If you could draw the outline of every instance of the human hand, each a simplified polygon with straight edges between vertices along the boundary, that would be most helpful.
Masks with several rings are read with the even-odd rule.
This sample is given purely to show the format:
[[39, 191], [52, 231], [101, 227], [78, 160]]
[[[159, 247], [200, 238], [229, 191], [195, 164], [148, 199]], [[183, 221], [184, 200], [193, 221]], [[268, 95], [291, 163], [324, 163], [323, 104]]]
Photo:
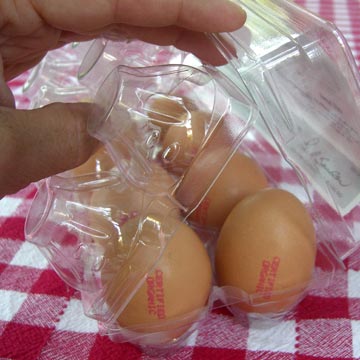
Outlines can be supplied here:
[[229, 0], [104, 0], [93, 1], [81, 0], [76, 1], [40, 0], [11, 0], [0, 3], [0, 197], [15, 192], [30, 183], [77, 166], [86, 161], [97, 146], [97, 141], [88, 135], [86, 129], [86, 122], [91, 104], [53, 104], [37, 110], [14, 110], [14, 100], [6, 82], [39, 62], [49, 50], [59, 47], [69, 42], [87, 40], [100, 36], [135, 38], [161, 45], [172, 45], [191, 52], [208, 61], [214, 59], [215, 54], [209, 51], [209, 42], [203, 32], [213, 32], [232, 31], [242, 26], [245, 21], [246, 15], [236, 3]]

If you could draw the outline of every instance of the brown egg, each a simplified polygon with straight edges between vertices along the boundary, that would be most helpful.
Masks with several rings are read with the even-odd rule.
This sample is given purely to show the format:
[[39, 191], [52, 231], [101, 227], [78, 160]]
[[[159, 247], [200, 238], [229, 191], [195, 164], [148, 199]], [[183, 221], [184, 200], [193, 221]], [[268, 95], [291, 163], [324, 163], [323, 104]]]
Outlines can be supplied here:
[[205, 139], [207, 125], [211, 119], [211, 114], [199, 111], [192, 111], [188, 119], [181, 122], [181, 123], [172, 125], [165, 135], [162, 145], [165, 150], [163, 157], [164, 163], [167, 169], [172, 172], [179, 175], [185, 172]]
[[115, 166], [112, 160], [105, 147], [106, 146], [101, 146], [85, 163], [71, 170], [70, 171], [71, 175], [77, 176], [94, 173], [101, 171], [109, 171]]
[[286, 311], [293, 307], [301, 298], [312, 277], [315, 262], [316, 250], [315, 230], [311, 218], [303, 204], [293, 195], [286, 191], [278, 189], [265, 189], [248, 196], [236, 205], [227, 218], [221, 230], [216, 247], [215, 263], [218, 285], [234, 287], [247, 293], [252, 299], [251, 304], [244, 300], [236, 305], [241, 309], [248, 312], [263, 313], [274, 313]]
[[[223, 224], [226, 218], [235, 205], [246, 196], [268, 186], [267, 179], [261, 168], [256, 161], [244, 154], [240, 153], [235, 153], [231, 158], [200, 204], [190, 216], [189, 220], [199, 225], [214, 228], [220, 228]], [[192, 173], [195, 178], [194, 181], [204, 181], [208, 176], [211, 171], [210, 167], [216, 166], [220, 159], [221, 152], [212, 151], [207, 157], [208, 161], [203, 161], [196, 169], [192, 169]]]
[[[146, 277], [145, 281], [137, 291], [125, 308], [117, 318], [119, 325], [138, 333], [149, 333], [164, 332], [157, 342], [165, 343], [181, 336], [199, 316], [201, 311], [206, 306], [211, 287], [211, 279], [212, 275], [210, 261], [204, 245], [193, 230], [188, 226], [178, 220], [167, 218], [161, 224], [156, 224], [156, 217], [149, 217], [142, 230], [138, 240], [149, 245], [138, 249], [136, 255], [128, 259], [127, 265], [129, 269], [141, 267], [144, 262], [148, 261], [149, 257], [154, 257], [152, 244], [157, 244], [159, 240], [158, 226], [176, 230], [155, 267]], [[107, 277], [104, 282], [107, 287], [105, 294], [107, 303], [110, 309], [117, 311], [114, 306], [124, 278], [123, 273], [119, 272], [113, 277]], [[134, 221], [125, 224], [124, 228], [128, 226], [132, 227], [130, 233], [134, 233]], [[132, 259], [136, 259], [135, 267]]]

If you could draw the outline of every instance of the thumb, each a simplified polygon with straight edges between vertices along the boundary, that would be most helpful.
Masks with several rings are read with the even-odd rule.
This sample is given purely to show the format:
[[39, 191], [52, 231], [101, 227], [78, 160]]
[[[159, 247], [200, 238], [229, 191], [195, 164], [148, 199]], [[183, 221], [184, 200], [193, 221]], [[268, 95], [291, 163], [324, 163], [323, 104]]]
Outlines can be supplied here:
[[87, 120], [92, 104], [82, 103], [72, 104], [56, 103], [34, 110], [15, 110], [10, 108], [0, 107], [0, 198], [7, 194], [13, 193], [33, 182], [78, 166], [85, 162], [96, 149], [99, 142], [87, 133]]

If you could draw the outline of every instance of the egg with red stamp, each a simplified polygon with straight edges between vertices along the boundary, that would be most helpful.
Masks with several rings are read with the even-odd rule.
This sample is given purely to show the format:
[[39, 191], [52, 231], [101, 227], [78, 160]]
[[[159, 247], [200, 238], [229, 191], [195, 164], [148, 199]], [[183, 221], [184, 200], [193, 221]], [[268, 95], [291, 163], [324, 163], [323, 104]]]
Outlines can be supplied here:
[[[222, 228], [216, 245], [215, 258], [216, 277], [219, 286], [233, 288], [234, 292], [239, 289], [239, 299], [238, 304], [231, 306], [252, 313], [276, 313], [285, 312], [293, 308], [302, 297], [312, 279], [315, 264], [316, 248], [315, 228], [312, 219], [304, 205], [294, 195], [287, 191], [279, 189], [265, 189], [246, 197], [235, 206], [227, 218]], [[241, 298], [241, 292], [247, 295]]]
[[[243, 153], [238, 152], [233, 155], [215, 180], [206, 194], [194, 211], [189, 215], [189, 220], [197, 225], [216, 229], [220, 229], [229, 213], [238, 202], [246, 196], [257, 191], [267, 187], [268, 183], [266, 176], [259, 164], [254, 159]], [[198, 165], [196, 162], [185, 176], [184, 182], [190, 192], [195, 182], [203, 182], [205, 185], [210, 173], [214, 173], [213, 168], [219, 168], [219, 162], [223, 162], [223, 149], [210, 151]]]
[[[142, 225], [138, 240], [148, 245], [140, 247], [135, 257], [129, 257], [126, 264], [129, 269], [133, 268], [132, 259], [136, 257], [136, 268], [143, 267], [145, 263], [154, 258], [154, 246], [159, 243], [160, 229], [164, 226], [170, 231], [174, 231], [169, 237], [168, 242], [159, 260], [140, 286], [122, 312], [117, 315], [117, 322], [121, 327], [136, 333], [149, 334], [154, 333], [162, 335], [155, 337], [157, 344], [169, 343], [183, 335], [200, 317], [206, 307], [212, 284], [212, 273], [210, 260], [204, 245], [196, 234], [188, 225], [174, 218], [163, 218], [159, 224], [157, 216], [149, 216], [147, 221]], [[109, 308], [116, 313], [116, 304], [118, 293], [122, 290], [120, 286], [125, 275], [120, 271], [117, 273], [104, 275], [102, 279], [105, 287], [105, 299]], [[133, 227], [130, 231], [123, 230], [129, 234], [139, 232], [137, 219], [134, 219], [124, 225], [124, 228]], [[112, 253], [113, 259], [117, 254]]]

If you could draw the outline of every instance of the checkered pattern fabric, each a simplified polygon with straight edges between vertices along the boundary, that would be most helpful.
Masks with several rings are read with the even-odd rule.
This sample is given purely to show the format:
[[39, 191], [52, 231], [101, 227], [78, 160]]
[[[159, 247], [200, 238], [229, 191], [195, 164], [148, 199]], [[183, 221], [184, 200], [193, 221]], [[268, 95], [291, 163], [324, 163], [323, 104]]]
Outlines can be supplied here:
[[[116, 344], [99, 334], [97, 323], [83, 315], [79, 294], [61, 281], [35, 246], [24, 241], [24, 224], [26, 215], [36, 190], [34, 186], [30, 186], [14, 195], [5, 197], [0, 202], [0, 359], [27, 360], [72, 360], [151, 359], [148, 355], [143, 354], [130, 343]], [[166, 359], [235, 359], [301, 360], [320, 359], [360, 359], [360, 268], [356, 253], [348, 261], [348, 269], [335, 274], [335, 280], [329, 288], [311, 292], [298, 307], [296, 313], [270, 328], [259, 328], [251, 322], [241, 327], [225, 309], [213, 311], [188, 341], [186, 346]], [[323, 17], [332, 21], [340, 28], [348, 41], [358, 65], [360, 68], [360, 0], [297, 0], [297, 2]], [[22, 95], [21, 86], [26, 78], [26, 73], [11, 83], [19, 108], [28, 107], [28, 100]]]

